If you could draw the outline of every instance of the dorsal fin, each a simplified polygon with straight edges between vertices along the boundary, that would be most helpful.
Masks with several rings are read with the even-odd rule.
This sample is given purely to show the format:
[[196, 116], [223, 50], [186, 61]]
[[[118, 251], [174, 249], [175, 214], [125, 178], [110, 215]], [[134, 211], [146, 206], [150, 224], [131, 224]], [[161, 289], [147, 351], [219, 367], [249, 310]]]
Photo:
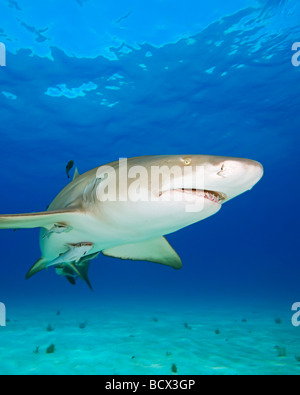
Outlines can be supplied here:
[[76, 180], [80, 175], [77, 167], [76, 166], [74, 174], [73, 179], [72, 181]]

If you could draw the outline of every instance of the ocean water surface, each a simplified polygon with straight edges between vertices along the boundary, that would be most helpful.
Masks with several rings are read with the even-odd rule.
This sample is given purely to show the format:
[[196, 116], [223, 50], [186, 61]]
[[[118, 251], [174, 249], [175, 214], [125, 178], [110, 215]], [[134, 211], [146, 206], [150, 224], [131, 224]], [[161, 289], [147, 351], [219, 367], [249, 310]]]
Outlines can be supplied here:
[[0, 301], [6, 305], [7, 327], [0, 327], [0, 374], [300, 374], [300, 328], [292, 325], [292, 305], [300, 301], [299, 232], [299, 182], [300, 68], [292, 64], [292, 45], [300, 41], [300, 6], [297, 0], [257, 0], [205, 1], [70, 0], [64, 1], [0, 0], [0, 42], [6, 46], [6, 67], [0, 67], [0, 170], [1, 180], [0, 213], [7, 214], [44, 211], [68, 181], [65, 170], [68, 161], [73, 160], [81, 173], [118, 159], [144, 155], [195, 154], [221, 155], [254, 159], [263, 163], [265, 176], [253, 190], [231, 201], [217, 215], [166, 237], [183, 259], [183, 269], [179, 271], [151, 263], [115, 260], [101, 255], [91, 264], [90, 277], [94, 290], [93, 294], [81, 280], [74, 288], [50, 269], [25, 282], [25, 273], [40, 256], [37, 230], [0, 230]]

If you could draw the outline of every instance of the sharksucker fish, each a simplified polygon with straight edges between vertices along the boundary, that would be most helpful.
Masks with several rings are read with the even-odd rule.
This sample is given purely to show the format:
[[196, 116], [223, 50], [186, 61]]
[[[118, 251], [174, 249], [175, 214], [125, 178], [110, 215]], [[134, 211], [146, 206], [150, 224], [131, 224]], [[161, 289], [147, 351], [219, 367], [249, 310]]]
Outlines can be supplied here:
[[74, 161], [72, 160], [70, 161], [69, 161], [66, 167], [66, 173], [68, 178], [70, 178], [70, 172], [72, 169], [74, 165]]
[[[98, 256], [100, 252], [107, 256], [123, 259], [154, 262], [177, 269], [182, 267], [182, 260], [164, 237], [183, 228], [193, 224], [217, 213], [226, 202], [251, 189], [263, 177], [263, 166], [254, 160], [216, 156], [194, 155], [172, 155], [170, 156], [151, 156], [131, 158], [126, 161], [126, 173], [121, 161], [110, 163], [80, 175], [76, 169], [74, 178], [59, 194], [51, 204], [46, 212], [8, 215], [0, 215], [0, 229], [40, 228], [40, 245], [42, 256], [27, 273], [27, 279], [45, 268], [54, 266], [58, 274], [66, 277], [71, 284], [75, 284], [75, 279], [79, 277], [91, 287], [88, 275], [90, 261]], [[154, 183], [152, 175], [158, 172], [160, 181]]]

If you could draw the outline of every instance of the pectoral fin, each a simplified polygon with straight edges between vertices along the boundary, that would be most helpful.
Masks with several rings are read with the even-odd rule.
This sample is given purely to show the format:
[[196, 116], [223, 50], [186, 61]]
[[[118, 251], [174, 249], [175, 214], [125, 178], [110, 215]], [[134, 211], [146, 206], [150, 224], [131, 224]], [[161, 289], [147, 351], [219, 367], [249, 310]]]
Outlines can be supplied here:
[[77, 215], [81, 215], [77, 211], [71, 210], [64, 211], [51, 211], [36, 213], [25, 214], [7, 215], [0, 215], [0, 229], [10, 229], [33, 228], [42, 228], [50, 229], [56, 223], [69, 223], [69, 221]]
[[45, 269], [48, 263], [49, 262], [42, 257], [36, 262], [28, 272], [26, 276], [26, 279], [28, 279], [32, 277], [32, 276]]
[[104, 255], [116, 258], [141, 261], [147, 261], [157, 263], [168, 266], [172, 267], [175, 269], [182, 269], [182, 262], [179, 256], [164, 237], [156, 239], [148, 240], [140, 243], [123, 245], [101, 251]]

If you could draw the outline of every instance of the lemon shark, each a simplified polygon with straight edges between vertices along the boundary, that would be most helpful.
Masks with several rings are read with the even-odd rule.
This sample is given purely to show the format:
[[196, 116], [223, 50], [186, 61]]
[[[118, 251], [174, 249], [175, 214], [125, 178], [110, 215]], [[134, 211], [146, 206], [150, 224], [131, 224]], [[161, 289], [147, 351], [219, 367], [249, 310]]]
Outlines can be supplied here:
[[[97, 168], [80, 175], [76, 169], [73, 181], [65, 187], [48, 207], [48, 211], [26, 214], [0, 215], [0, 229], [40, 228], [40, 247], [42, 256], [27, 273], [27, 279], [46, 268], [55, 267], [58, 274], [67, 278], [74, 285], [78, 276], [91, 286], [88, 276], [90, 261], [96, 258], [101, 252], [107, 256], [121, 259], [154, 262], [177, 269], [182, 268], [182, 260], [166, 240], [165, 236], [216, 214], [226, 202], [251, 189], [263, 177], [263, 166], [254, 160], [216, 156], [196, 155], [170, 155], [168, 156], [155, 156], [137, 157], [111, 163]], [[158, 178], [154, 181], [153, 174], [159, 174]]]

